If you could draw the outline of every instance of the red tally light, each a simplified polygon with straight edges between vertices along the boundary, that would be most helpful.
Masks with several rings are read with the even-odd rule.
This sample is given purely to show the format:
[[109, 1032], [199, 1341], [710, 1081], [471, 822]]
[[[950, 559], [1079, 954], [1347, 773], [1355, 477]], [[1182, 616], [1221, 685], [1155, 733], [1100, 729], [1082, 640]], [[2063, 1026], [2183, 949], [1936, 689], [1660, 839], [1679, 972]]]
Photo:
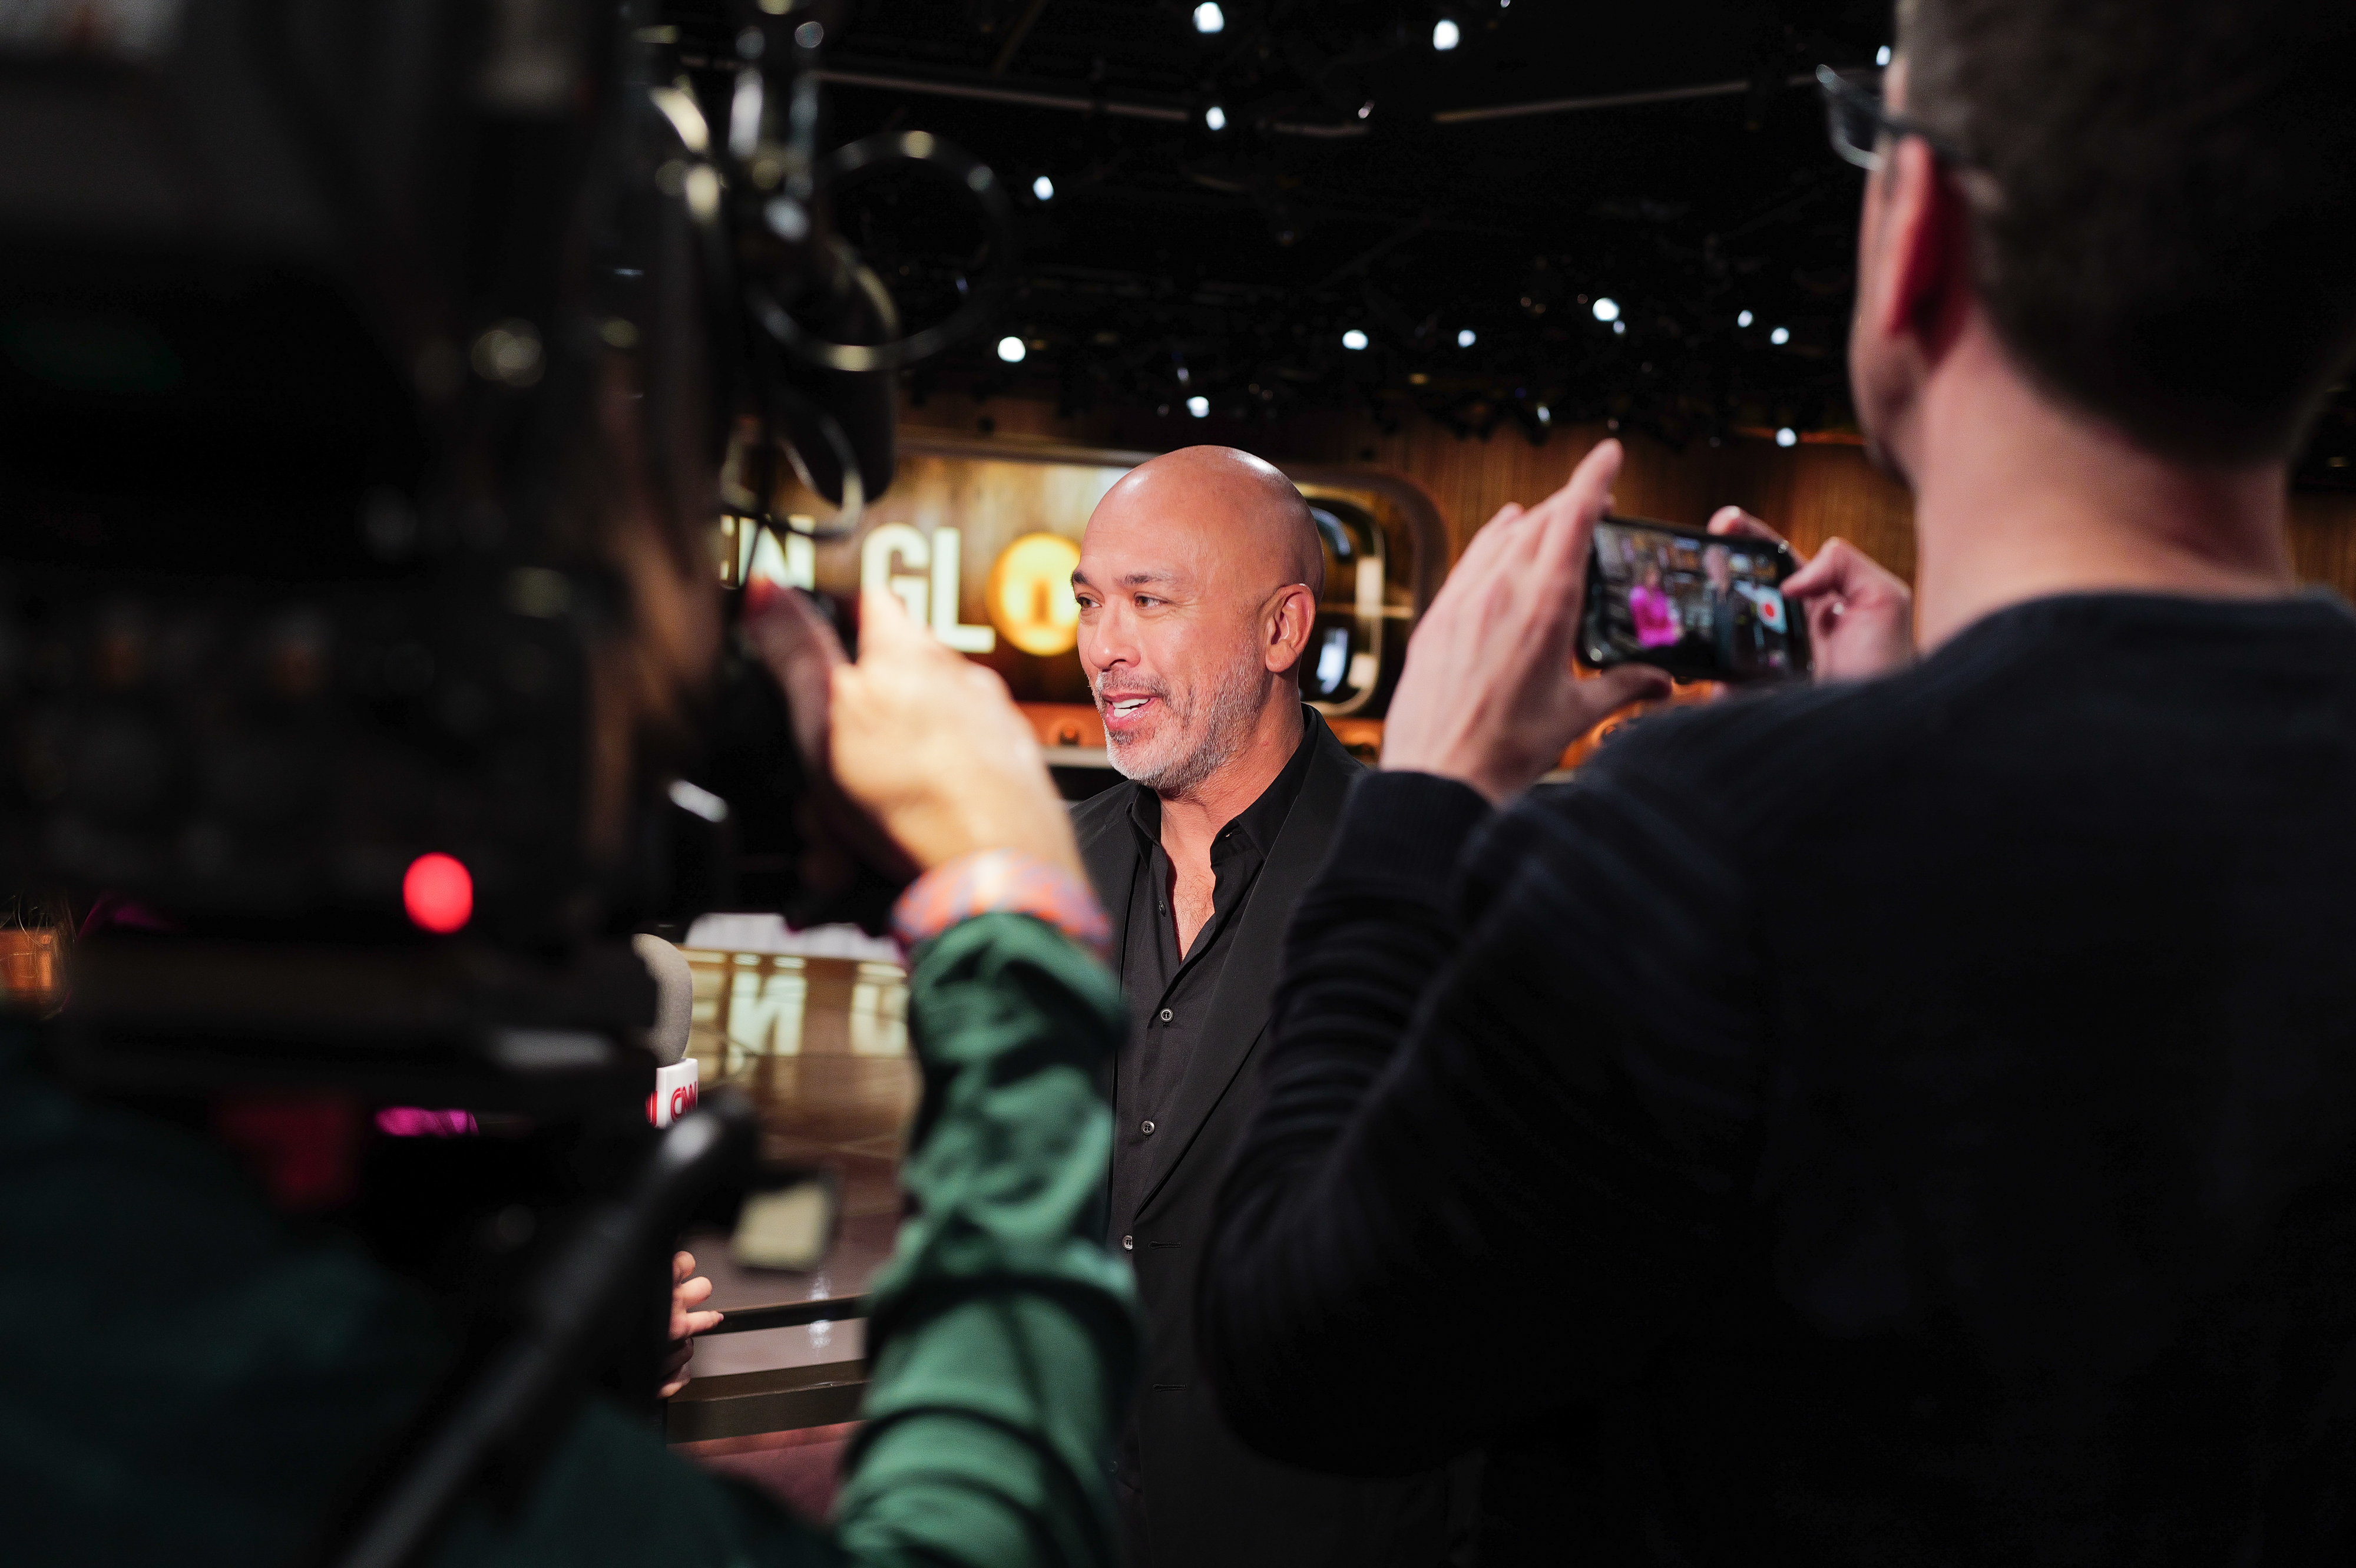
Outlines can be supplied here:
[[435, 934], [452, 934], [465, 926], [472, 915], [474, 893], [471, 875], [461, 862], [446, 854], [432, 853], [418, 857], [407, 869], [402, 889], [405, 908], [413, 924]]

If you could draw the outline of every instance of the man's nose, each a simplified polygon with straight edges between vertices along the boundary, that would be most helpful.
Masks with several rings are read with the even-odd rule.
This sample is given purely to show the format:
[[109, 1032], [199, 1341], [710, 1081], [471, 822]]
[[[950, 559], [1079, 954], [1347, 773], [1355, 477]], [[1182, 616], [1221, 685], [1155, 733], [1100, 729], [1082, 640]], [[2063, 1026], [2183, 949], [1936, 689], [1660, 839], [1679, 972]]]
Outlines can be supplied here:
[[1107, 605], [1079, 627], [1077, 650], [1085, 669], [1093, 675], [1120, 665], [1138, 663], [1140, 651], [1134, 635], [1134, 622], [1120, 605]]

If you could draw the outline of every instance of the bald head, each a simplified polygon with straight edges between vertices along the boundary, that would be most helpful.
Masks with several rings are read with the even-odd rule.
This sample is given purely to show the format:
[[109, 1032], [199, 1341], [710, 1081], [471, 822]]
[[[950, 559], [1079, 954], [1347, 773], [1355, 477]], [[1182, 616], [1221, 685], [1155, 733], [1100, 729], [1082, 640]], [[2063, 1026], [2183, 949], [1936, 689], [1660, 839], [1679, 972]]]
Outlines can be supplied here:
[[1325, 559], [1316, 525], [1300, 492], [1272, 465], [1233, 448], [1197, 446], [1163, 455], [1135, 468], [1110, 489], [1090, 518], [1073, 581], [1080, 613], [1078, 653], [1105, 721], [1109, 753], [1116, 768], [1173, 799], [1249, 779], [1289, 757], [1301, 731], [1300, 664], [1316, 624]]
[[1232, 586], [1257, 598], [1293, 582], [1307, 585], [1314, 597], [1323, 593], [1324, 552], [1308, 505], [1291, 481], [1267, 461], [1235, 448], [1200, 445], [1170, 452], [1139, 466], [1117, 483], [1099, 504], [1088, 528], [1141, 526], [1164, 533], [1176, 544], [1182, 533], [1199, 539], [1211, 561], [1232, 575]]

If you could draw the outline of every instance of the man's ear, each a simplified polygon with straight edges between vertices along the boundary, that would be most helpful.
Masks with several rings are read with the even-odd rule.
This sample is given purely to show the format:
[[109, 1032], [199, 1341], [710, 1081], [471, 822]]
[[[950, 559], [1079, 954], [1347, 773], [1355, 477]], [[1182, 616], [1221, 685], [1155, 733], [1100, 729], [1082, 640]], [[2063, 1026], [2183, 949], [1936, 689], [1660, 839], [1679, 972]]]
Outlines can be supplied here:
[[1281, 673], [1296, 667], [1303, 655], [1314, 630], [1317, 610], [1316, 597], [1305, 585], [1295, 583], [1280, 589], [1269, 603], [1264, 618], [1265, 665], [1272, 672]]
[[1881, 274], [1866, 296], [1877, 302], [1873, 328], [1888, 338], [1908, 341], [1928, 367], [1943, 358], [1961, 330], [1974, 296], [1968, 205], [1957, 180], [1920, 136], [1898, 138], [1880, 176], [1883, 182], [1880, 242], [1867, 263]]

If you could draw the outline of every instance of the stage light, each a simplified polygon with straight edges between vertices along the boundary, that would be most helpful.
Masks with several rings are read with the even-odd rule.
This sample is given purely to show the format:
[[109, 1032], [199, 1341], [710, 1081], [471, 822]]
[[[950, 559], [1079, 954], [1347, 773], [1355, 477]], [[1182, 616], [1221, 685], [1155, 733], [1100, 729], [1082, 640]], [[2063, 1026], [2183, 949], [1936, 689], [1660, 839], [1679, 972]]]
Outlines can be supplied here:
[[460, 861], [445, 854], [433, 853], [419, 856], [407, 869], [402, 887], [405, 911], [415, 925], [431, 933], [447, 935], [464, 928], [472, 915], [473, 889], [470, 873]]
[[1609, 296], [1596, 298], [1592, 306], [1593, 317], [1600, 322], [1610, 323], [1617, 321], [1621, 316], [1621, 308], [1617, 302]]
[[1361, 105], [1356, 113], [1358, 119], [1365, 120], [1369, 118], [1374, 106], [1373, 102], [1370, 100]]
[[1026, 356], [1026, 347], [1021, 338], [1010, 335], [1001, 338], [997, 345], [997, 355], [1004, 363], [1012, 364], [1022, 362]]
[[1542, 403], [1537, 405], [1535, 411], [1536, 417], [1541, 425], [1549, 425], [1551, 422], [1551, 412], [1549, 406]]
[[1445, 52], [1454, 49], [1461, 41], [1461, 28], [1453, 19], [1444, 17], [1437, 21], [1432, 31], [1432, 47], [1438, 51]]
[[1892, 58], [1892, 49], [1889, 45], [1883, 45], [1878, 51], [1876, 59], [1877, 66], [1886, 68], [1890, 64]]
[[1472, 328], [1462, 328], [1458, 333], [1456, 340], [1460, 349], [1469, 349], [1477, 342], [1477, 334]]
[[1770, 342], [1776, 346], [1783, 346], [1790, 341], [1790, 334], [1788, 328], [1778, 326], [1770, 334]]
[[1744, 309], [1738, 314], [1737, 324], [1739, 328], [1748, 328], [1752, 323], [1754, 319], [1753, 312]]
[[1344, 349], [1355, 351], [1366, 349], [1369, 343], [1368, 336], [1361, 329], [1352, 328], [1344, 331], [1341, 338]]
[[1223, 131], [1227, 122], [1223, 107], [1215, 103], [1206, 107], [1204, 113], [1204, 120], [1206, 126], [1211, 132], [1215, 133]]
[[1196, 395], [1186, 399], [1186, 407], [1191, 416], [1197, 418], [1206, 418], [1210, 411], [1209, 400], [1205, 396]]
[[1612, 331], [1615, 336], [1624, 336], [1627, 328], [1624, 321], [1616, 320], [1612, 324]]
[[1775, 442], [1779, 447], [1790, 448], [1797, 444], [1797, 435], [1794, 428], [1786, 426], [1778, 429], [1775, 435]]
[[1054, 199], [1055, 192], [1055, 185], [1050, 177], [1043, 173], [1035, 177], [1032, 186], [1033, 192], [1036, 199], [1044, 203], [1050, 201]]
[[1206, 1], [1195, 7], [1193, 13], [1194, 25], [1198, 33], [1207, 35], [1220, 33], [1225, 27], [1224, 12], [1219, 5]]

